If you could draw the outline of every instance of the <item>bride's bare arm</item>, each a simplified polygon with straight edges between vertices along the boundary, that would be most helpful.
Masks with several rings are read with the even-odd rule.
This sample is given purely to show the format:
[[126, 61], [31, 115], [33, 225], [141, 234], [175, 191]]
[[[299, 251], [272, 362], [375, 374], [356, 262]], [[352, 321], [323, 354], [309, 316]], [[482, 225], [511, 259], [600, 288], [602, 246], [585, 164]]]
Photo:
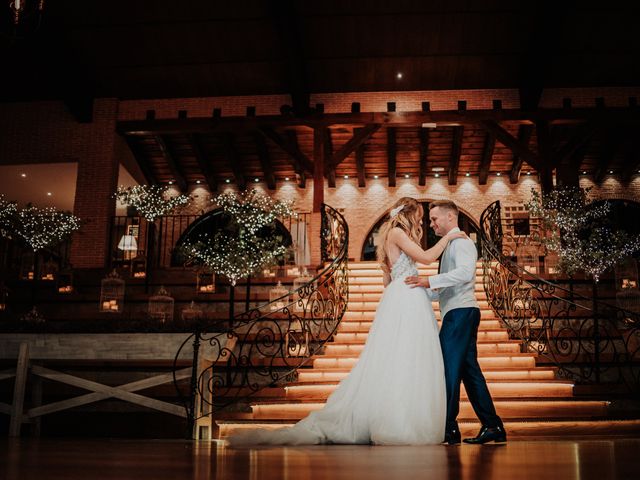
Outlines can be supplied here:
[[435, 261], [443, 252], [450, 240], [457, 238], [463, 238], [467, 235], [463, 232], [458, 232], [446, 235], [440, 239], [436, 245], [426, 251], [421, 248], [400, 228], [394, 228], [389, 232], [388, 241], [394, 243], [411, 258], [415, 261], [426, 265]]
[[389, 269], [389, 267], [385, 264], [381, 264], [381, 268], [383, 272], [383, 283], [385, 288], [391, 281], [391, 275]]

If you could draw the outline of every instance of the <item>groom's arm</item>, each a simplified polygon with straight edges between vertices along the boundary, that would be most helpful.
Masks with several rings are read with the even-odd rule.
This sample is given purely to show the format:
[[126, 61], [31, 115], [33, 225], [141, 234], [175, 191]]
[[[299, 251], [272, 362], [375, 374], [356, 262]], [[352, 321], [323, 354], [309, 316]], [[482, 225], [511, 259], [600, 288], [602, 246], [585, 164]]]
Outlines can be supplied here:
[[455, 250], [449, 253], [454, 256], [456, 267], [448, 272], [435, 275], [428, 277], [429, 281], [430, 288], [443, 288], [469, 282], [474, 280], [476, 272], [477, 252], [476, 248], [473, 242], [469, 240], [458, 240], [449, 247]]

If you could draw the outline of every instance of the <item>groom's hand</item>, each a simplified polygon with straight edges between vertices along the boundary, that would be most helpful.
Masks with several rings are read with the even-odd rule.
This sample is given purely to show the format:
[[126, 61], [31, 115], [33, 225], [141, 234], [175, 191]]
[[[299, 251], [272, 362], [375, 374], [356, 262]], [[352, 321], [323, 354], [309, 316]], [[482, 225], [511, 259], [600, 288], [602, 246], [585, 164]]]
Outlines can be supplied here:
[[427, 277], [411, 276], [405, 278], [405, 283], [411, 287], [412, 288], [419, 287], [430, 288], [429, 278]]

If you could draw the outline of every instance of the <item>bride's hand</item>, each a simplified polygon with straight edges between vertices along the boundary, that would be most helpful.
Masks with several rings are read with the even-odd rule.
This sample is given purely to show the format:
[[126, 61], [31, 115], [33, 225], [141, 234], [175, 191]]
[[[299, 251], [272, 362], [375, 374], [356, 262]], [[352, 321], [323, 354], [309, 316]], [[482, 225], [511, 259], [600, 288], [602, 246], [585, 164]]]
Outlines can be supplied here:
[[448, 241], [451, 241], [458, 238], [469, 238], [465, 232], [461, 231], [453, 233], [451, 233], [447, 234], [446, 237]]

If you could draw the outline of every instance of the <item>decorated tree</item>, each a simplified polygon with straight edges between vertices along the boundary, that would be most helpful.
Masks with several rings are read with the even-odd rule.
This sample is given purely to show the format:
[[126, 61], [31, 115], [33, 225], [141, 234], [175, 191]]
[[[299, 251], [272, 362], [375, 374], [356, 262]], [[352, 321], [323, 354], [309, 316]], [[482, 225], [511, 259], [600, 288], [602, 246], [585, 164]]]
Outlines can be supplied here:
[[285, 251], [284, 239], [276, 227], [276, 219], [285, 216], [295, 216], [291, 203], [274, 200], [254, 190], [242, 194], [226, 193], [220, 195], [214, 200], [223, 210], [226, 217], [223, 228], [211, 234], [205, 234], [196, 240], [183, 245], [182, 252], [189, 262], [206, 266], [217, 274], [226, 276], [233, 287], [240, 278], [245, 278], [267, 266], [273, 265]]
[[609, 203], [594, 204], [588, 197], [589, 189], [582, 189], [575, 187], [562, 187], [542, 196], [536, 191], [532, 189], [532, 199], [526, 205], [532, 215], [540, 218], [542, 227], [538, 236], [542, 244], [549, 250], [557, 253], [559, 258], [558, 268], [568, 275], [582, 270], [592, 276], [596, 283], [604, 272], [640, 249], [640, 237], [631, 235], [612, 226], [607, 217], [611, 207]]
[[6, 200], [4, 194], [0, 194], [0, 236], [11, 239], [16, 222], [17, 208], [17, 204]]
[[174, 196], [169, 195], [169, 186], [164, 187], [159, 185], [138, 185], [131, 187], [118, 186], [115, 196], [122, 204], [133, 207], [142, 216], [148, 221], [152, 222], [159, 217], [165, 215], [180, 206], [187, 204], [191, 199], [189, 196], [181, 194]]
[[68, 238], [72, 233], [80, 228], [80, 219], [69, 212], [61, 211], [53, 207], [41, 208], [29, 205], [17, 212], [17, 217], [16, 234], [25, 241], [28, 246], [35, 252], [45, 248], [54, 246]]

